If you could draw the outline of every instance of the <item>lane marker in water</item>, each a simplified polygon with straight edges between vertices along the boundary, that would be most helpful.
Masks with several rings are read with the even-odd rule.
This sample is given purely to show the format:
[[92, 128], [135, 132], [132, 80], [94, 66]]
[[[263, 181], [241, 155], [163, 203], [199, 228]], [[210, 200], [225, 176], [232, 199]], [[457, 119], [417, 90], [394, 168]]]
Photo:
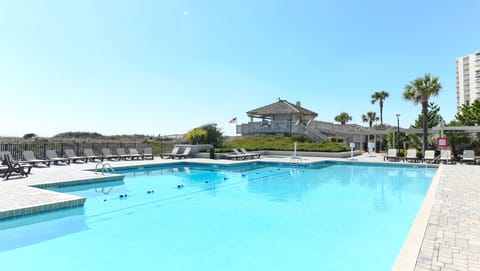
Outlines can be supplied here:
[[[196, 191], [192, 191], [175, 195], [168, 197], [157, 199], [142, 203], [135, 204], [130, 206], [126, 206], [121, 208], [87, 216], [87, 218], [92, 218], [114, 213], [121, 212], [131, 209], [158, 203], [180, 198], [184, 198], [191, 199], [192, 197], [187, 196], [192, 196], [196, 194], [203, 193], [209, 191], [217, 190], [217, 186], [212, 186], [214, 187], [210, 187]], [[283, 171], [276, 173], [263, 175], [252, 177], [248, 180], [251, 183], [257, 183], [266, 180], [270, 177], [279, 176], [283, 175], [288, 174], [288, 171]], [[224, 188], [231, 187], [237, 185], [244, 181], [239, 181], [241, 182], [236, 182], [225, 184], [220, 188]], [[176, 186], [179, 190], [184, 187], [183, 183]], [[128, 194], [123, 194], [124, 198], [121, 198], [122, 195], [119, 196], [119, 198], [125, 200]], [[247, 176], [246, 173], [242, 175]], [[256, 173], [259, 174], [259, 172]]]

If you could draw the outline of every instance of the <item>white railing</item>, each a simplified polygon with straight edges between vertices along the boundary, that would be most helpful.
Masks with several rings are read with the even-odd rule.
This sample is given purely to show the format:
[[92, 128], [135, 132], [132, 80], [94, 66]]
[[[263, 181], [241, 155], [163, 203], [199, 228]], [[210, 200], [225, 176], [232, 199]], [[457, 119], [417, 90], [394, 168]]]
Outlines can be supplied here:
[[103, 175], [109, 171], [111, 172], [109, 173], [115, 173], [115, 171], [111, 165], [110, 163], [104, 162], [98, 162], [96, 165], [95, 170], [95, 174], [101, 173]]

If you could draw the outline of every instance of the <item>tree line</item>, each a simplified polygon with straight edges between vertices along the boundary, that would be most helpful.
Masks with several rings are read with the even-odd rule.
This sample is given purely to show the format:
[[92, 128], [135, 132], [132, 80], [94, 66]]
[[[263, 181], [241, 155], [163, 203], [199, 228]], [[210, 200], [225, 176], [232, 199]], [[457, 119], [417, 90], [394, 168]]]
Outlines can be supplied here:
[[[439, 78], [428, 73], [422, 77], [418, 77], [404, 86], [404, 91], [402, 94], [402, 98], [413, 103], [415, 105], [421, 105], [421, 112], [414, 124], [409, 127], [414, 128], [422, 128], [422, 140], [417, 139], [415, 135], [406, 135], [402, 133], [397, 136], [397, 142], [406, 141], [413, 144], [421, 143], [422, 151], [423, 152], [434, 144], [428, 140], [428, 129], [442, 125], [449, 126], [476, 126], [480, 125], [480, 101], [476, 100], [472, 103], [463, 104], [456, 115], [454, 120], [446, 123], [440, 113], [440, 107], [434, 103], [429, 101], [431, 97], [438, 96], [442, 88]], [[369, 128], [382, 129], [387, 128], [383, 121], [383, 109], [385, 100], [389, 97], [389, 93], [383, 90], [371, 94], [371, 104], [379, 103], [379, 108], [380, 116], [375, 112], [371, 111], [361, 116], [362, 121], [368, 124]], [[460, 145], [464, 147], [472, 148], [480, 150], [480, 141], [476, 134], [461, 132], [449, 132], [445, 134], [449, 137], [453, 147]], [[346, 112], [342, 112], [333, 119], [343, 125], [352, 120], [352, 116]], [[374, 124], [380, 120], [380, 124]]]

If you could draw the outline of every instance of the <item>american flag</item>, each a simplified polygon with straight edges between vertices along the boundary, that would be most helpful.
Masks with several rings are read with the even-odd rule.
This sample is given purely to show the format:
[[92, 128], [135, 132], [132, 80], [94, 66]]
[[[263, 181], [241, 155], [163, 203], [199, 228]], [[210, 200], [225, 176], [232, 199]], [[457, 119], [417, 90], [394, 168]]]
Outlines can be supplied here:
[[231, 124], [232, 124], [236, 123], [237, 119], [236, 117], [232, 119], [228, 122]]

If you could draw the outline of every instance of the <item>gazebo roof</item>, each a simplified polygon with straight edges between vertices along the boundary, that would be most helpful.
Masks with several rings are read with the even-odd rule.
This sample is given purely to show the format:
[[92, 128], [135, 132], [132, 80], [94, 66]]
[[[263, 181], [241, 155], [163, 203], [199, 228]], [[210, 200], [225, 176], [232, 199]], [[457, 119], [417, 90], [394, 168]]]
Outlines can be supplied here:
[[250, 117], [261, 118], [270, 116], [274, 115], [285, 114], [290, 114], [317, 117], [317, 113], [307, 109], [301, 107], [298, 101], [296, 105], [284, 100], [279, 99], [279, 101], [268, 105], [251, 110], [246, 113]]

